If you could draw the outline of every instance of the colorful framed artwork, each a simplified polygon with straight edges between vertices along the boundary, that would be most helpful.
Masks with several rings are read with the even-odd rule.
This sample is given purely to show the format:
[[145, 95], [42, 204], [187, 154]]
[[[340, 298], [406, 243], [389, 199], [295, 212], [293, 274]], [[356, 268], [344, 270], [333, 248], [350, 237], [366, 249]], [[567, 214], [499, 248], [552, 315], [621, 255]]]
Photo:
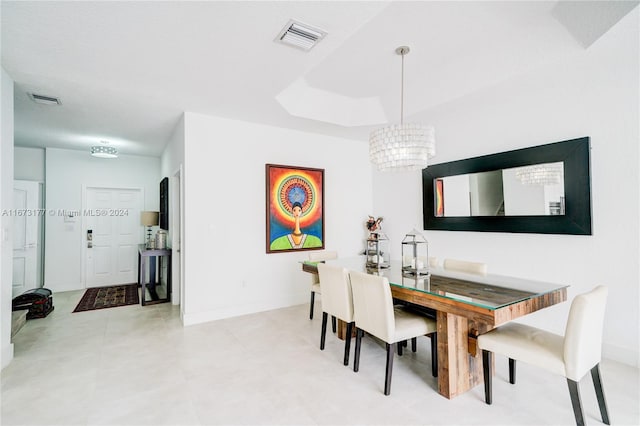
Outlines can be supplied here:
[[435, 217], [444, 217], [444, 186], [443, 179], [439, 179], [435, 179], [436, 193], [436, 212]]
[[270, 164], [266, 164], [266, 253], [274, 253], [294, 251], [324, 249], [324, 169], [309, 168]]

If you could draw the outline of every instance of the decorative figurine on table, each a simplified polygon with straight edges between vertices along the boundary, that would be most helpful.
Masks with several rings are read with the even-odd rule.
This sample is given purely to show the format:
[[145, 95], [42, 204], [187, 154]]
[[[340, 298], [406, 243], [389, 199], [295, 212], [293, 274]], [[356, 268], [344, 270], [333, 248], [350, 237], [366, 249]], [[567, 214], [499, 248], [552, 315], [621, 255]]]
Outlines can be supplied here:
[[381, 230], [382, 217], [376, 218], [370, 215], [365, 224], [369, 234], [365, 251], [366, 257], [366, 266], [370, 268], [388, 268], [390, 265], [389, 241], [387, 237]]
[[381, 217], [377, 218], [377, 219], [372, 216], [368, 215], [370, 216], [366, 222], [366, 226], [369, 233], [373, 233], [379, 229], [380, 229], [383, 218]]
[[[369, 216], [369, 218], [365, 224], [367, 225], [367, 231], [369, 231], [369, 237], [372, 238], [377, 238], [377, 234], [375, 232], [379, 229], [381, 228], [382, 218], [383, 217], [376, 218], [372, 216]], [[370, 235], [373, 234], [375, 235]]]

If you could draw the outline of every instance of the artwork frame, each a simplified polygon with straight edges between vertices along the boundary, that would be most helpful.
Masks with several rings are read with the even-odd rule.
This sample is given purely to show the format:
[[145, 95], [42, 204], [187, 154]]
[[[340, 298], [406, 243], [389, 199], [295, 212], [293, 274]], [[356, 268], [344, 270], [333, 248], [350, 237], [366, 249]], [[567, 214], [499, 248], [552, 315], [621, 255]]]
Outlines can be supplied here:
[[265, 164], [266, 233], [265, 238], [267, 254], [313, 250], [321, 250], [325, 248], [324, 211], [324, 169], [274, 164]]

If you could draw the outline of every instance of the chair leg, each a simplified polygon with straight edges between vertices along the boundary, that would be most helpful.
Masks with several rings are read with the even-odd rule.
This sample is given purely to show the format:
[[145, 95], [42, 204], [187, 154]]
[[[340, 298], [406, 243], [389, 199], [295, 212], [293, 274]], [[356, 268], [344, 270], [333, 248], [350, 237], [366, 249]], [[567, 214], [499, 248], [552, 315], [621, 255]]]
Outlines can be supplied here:
[[411, 344], [412, 352], [414, 352], [414, 354], [417, 350], [417, 338], [415, 337], [411, 339]]
[[315, 292], [311, 291], [310, 304], [310, 313], [309, 317], [311, 321], [313, 319], [314, 307]]
[[397, 345], [397, 348], [398, 356], [402, 356], [403, 352], [404, 345], [405, 344], [403, 343], [407, 341], [400, 341], [402, 342], [397, 342], [396, 347]]
[[326, 333], [328, 314], [325, 312], [323, 312], [322, 317], [321, 337], [320, 348], [322, 350], [324, 350], [325, 344]]
[[579, 383], [567, 378], [567, 381], [571, 399], [572, 405], [577, 426], [584, 426], [585, 424], [584, 420], [579, 387]]
[[392, 344], [386, 343], [387, 356], [386, 365], [385, 381], [384, 392], [385, 395], [389, 395], [390, 393], [392, 375], [394, 352], [394, 345], [399, 346], [397, 343]]
[[516, 360], [511, 358], [509, 358], [509, 381], [512, 385], [516, 383]]
[[598, 363], [591, 369], [591, 373], [599, 406], [603, 423], [610, 425], [610, 421], [602, 384], [600, 372]]
[[491, 405], [492, 403], [492, 363], [493, 353], [484, 349], [482, 352], [483, 360], [483, 374], [484, 378], [485, 400], [486, 404]]
[[429, 335], [431, 343], [431, 347], [432, 369], [432, 376], [437, 378], [438, 374], [438, 362], [437, 339], [437, 333], [433, 332], [435, 333], [433, 333]]
[[332, 316], [332, 329], [333, 333], [336, 333], [337, 328], [337, 324], [336, 317], [334, 316]]
[[354, 356], [354, 372], [358, 372], [359, 368], [359, 364], [361, 345], [361, 340], [363, 331], [361, 330], [356, 327], [356, 338]]
[[349, 323], [348, 323], [346, 328], [345, 345], [344, 360], [344, 364], [346, 367], [349, 363], [350, 347], [352, 330], [354, 323], [355, 322], [351, 322]]

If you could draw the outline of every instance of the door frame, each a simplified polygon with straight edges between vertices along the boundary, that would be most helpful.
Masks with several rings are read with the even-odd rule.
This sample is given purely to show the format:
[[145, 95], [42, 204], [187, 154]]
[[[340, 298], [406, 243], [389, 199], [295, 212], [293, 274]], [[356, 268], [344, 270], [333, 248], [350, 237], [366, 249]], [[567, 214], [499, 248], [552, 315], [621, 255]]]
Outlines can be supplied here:
[[[33, 271], [34, 281], [32, 286], [23, 286], [19, 292], [14, 295], [13, 279], [13, 275], [11, 285], [12, 298], [30, 288], [41, 288], [43, 284], [42, 274], [43, 270], [43, 260], [42, 253], [44, 245], [42, 235], [43, 235], [44, 211], [42, 208], [43, 192], [43, 184], [39, 181], [24, 179], [13, 179], [12, 189], [13, 193], [12, 197], [14, 197], [17, 183], [26, 184], [32, 186], [27, 191], [34, 189], [36, 190], [35, 201], [36, 205], [32, 208], [27, 206], [27, 210], [33, 210], [31, 215], [24, 214], [25, 220], [28, 218], [33, 218], [33, 224], [35, 224], [35, 230], [34, 234], [36, 246], [34, 252], [35, 260], [35, 270]], [[14, 239], [18, 230], [15, 226], [15, 216], [12, 225], [14, 227], [13, 234]], [[16, 248], [14, 244], [12, 248], [12, 262], [14, 262]], [[18, 207], [13, 206], [15, 210]]]
[[[139, 191], [141, 198], [141, 211], [145, 210], [145, 192], [143, 187], [135, 187], [94, 185], [82, 184], [82, 191], [81, 210], [79, 215], [81, 219], [81, 233], [80, 237], [82, 250], [81, 253], [81, 279], [84, 289], [87, 289], [86, 276], [86, 260], [88, 247], [86, 241], [87, 219], [84, 213], [87, 208], [87, 191], [90, 189], [126, 190], [135, 191]], [[144, 242], [144, 228], [140, 224], [142, 230], [140, 236]]]
[[[173, 251], [172, 259], [172, 282], [173, 286], [172, 293], [172, 303], [175, 305], [180, 305], [180, 314], [181, 320], [184, 316], [184, 178], [183, 165], [181, 164], [174, 172], [170, 178], [170, 207], [172, 219], [171, 224], [172, 229], [178, 229], [180, 243], [177, 249], [172, 247]], [[179, 214], [174, 214], [177, 207]], [[175, 232], [172, 236], [172, 246], [174, 245], [173, 238]], [[176, 198], [176, 190], [179, 196]], [[179, 252], [175, 251], [179, 248]]]

